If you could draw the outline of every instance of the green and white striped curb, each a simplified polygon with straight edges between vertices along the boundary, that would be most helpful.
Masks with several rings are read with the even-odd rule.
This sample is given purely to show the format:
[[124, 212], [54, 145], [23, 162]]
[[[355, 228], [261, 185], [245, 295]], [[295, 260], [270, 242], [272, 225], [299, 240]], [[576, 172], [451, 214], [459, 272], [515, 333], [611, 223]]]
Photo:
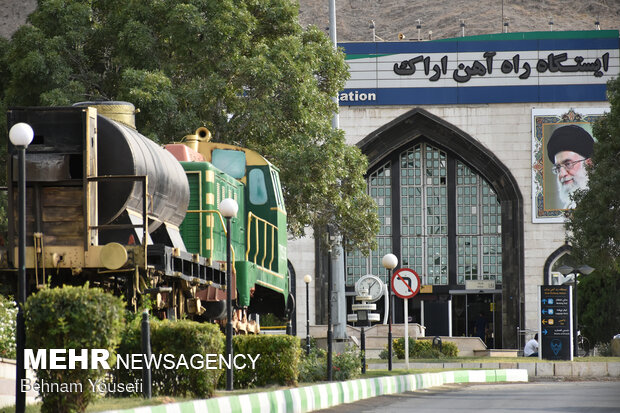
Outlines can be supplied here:
[[225, 412], [256, 413], [301, 413], [328, 408], [339, 404], [353, 402], [372, 397], [422, 389], [446, 384], [463, 383], [522, 382], [528, 382], [527, 369], [504, 369], [502, 370], [465, 370], [415, 374], [354, 380], [321, 384], [298, 388], [251, 394], [230, 396], [149, 407], [112, 411], [106, 413], [202, 413]]

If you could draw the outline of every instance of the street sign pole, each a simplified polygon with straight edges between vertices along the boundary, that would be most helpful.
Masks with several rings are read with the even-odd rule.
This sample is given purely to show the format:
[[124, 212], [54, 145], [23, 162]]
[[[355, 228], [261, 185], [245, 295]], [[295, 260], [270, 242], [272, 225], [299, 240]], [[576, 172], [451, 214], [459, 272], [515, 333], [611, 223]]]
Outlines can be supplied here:
[[408, 337], [409, 339], [408, 330], [408, 298], [404, 298], [404, 322], [405, 328], [404, 332], [405, 338], [404, 337], [405, 343], [405, 355], [406, 369], [409, 370], [409, 342]]
[[415, 271], [407, 268], [401, 268], [392, 275], [391, 282], [391, 289], [396, 295], [404, 300], [404, 338], [405, 356], [406, 368], [409, 369], [409, 344], [408, 321], [409, 314], [408, 311], [408, 300], [418, 294], [421, 284], [419, 276]]

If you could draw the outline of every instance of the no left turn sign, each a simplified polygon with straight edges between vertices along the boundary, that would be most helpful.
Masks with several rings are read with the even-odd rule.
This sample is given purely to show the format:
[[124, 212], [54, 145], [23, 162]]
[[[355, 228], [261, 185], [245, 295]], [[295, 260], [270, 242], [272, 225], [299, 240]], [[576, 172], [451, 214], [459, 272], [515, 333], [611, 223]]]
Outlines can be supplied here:
[[420, 291], [420, 279], [418, 275], [414, 270], [406, 268], [401, 268], [392, 274], [391, 283], [392, 290], [399, 298], [408, 299], [414, 297]]

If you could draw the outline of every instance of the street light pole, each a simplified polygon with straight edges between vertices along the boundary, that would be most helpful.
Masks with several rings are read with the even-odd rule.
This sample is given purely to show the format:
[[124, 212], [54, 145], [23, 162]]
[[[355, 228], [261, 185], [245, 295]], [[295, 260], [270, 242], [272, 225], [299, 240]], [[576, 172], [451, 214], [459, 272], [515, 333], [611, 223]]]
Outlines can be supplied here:
[[236, 201], [230, 198], [226, 198], [220, 202], [218, 209], [226, 221], [227, 254], [226, 255], [227, 260], [226, 271], [226, 306], [227, 310], [226, 339], [226, 354], [228, 361], [226, 376], [226, 390], [229, 391], [233, 390], [233, 338], [232, 315], [232, 264], [231, 251], [232, 247], [231, 242], [231, 219], [237, 215], [238, 209], [238, 205]]
[[388, 329], [388, 370], [392, 372], [392, 335], [393, 311], [392, 292], [390, 280], [391, 279], [392, 271], [398, 264], [398, 260], [396, 256], [390, 253], [385, 255], [382, 259], [382, 264], [388, 271], [388, 283], [387, 281], [389, 310], [388, 321], [389, 328]]
[[306, 341], [306, 354], [309, 355], [310, 353], [310, 333], [309, 324], [310, 319], [309, 296], [309, 285], [313, 278], [307, 273], [304, 277], [304, 281], [306, 285]]
[[567, 265], [563, 265], [557, 269], [557, 270], [565, 276], [572, 273], [574, 274], [574, 312], [573, 317], [574, 329], [573, 327], [574, 335], [573, 340], [574, 344], [573, 355], [578, 358], [578, 335], [579, 331], [578, 324], [578, 277], [579, 274], [587, 275], [593, 272], [595, 269], [587, 265], [583, 265], [577, 268], [572, 267]]
[[[328, 298], [327, 314], [328, 312], [327, 343], [327, 380], [331, 382], [333, 379], [333, 342], [332, 319], [332, 272], [331, 263], [332, 251], [332, 247], [333, 246], [329, 245], [328, 254], [328, 290], [327, 294]], [[331, 243], [329, 225], [328, 227], [328, 242]]]
[[18, 289], [17, 293], [18, 311], [16, 319], [16, 391], [15, 395], [16, 399], [16, 413], [22, 413], [25, 411], [26, 399], [26, 395], [21, 386], [22, 380], [26, 378], [26, 374], [24, 362], [24, 353], [26, 337], [24, 315], [24, 306], [26, 299], [26, 268], [25, 264], [26, 234], [26, 178], [25, 155], [26, 149], [33, 139], [34, 133], [30, 125], [23, 123], [17, 123], [10, 128], [9, 135], [10, 141], [16, 148], [18, 152], [18, 196], [19, 234], [18, 241], [19, 245], [18, 252]]
[[365, 335], [365, 329], [363, 324], [361, 327], [360, 339], [361, 345], [362, 361], [362, 365], [361, 370], [362, 374], [366, 374], [366, 356]]

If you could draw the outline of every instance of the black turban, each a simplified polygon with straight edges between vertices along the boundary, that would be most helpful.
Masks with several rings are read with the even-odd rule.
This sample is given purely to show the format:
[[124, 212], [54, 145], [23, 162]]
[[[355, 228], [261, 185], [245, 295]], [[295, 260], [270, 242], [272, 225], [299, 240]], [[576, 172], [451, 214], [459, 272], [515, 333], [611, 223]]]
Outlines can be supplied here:
[[558, 152], [565, 151], [571, 151], [579, 154], [586, 158], [590, 158], [593, 151], [593, 138], [586, 130], [576, 125], [567, 125], [555, 129], [550, 138], [547, 145], [547, 155], [553, 164], [555, 161], [555, 156]]

